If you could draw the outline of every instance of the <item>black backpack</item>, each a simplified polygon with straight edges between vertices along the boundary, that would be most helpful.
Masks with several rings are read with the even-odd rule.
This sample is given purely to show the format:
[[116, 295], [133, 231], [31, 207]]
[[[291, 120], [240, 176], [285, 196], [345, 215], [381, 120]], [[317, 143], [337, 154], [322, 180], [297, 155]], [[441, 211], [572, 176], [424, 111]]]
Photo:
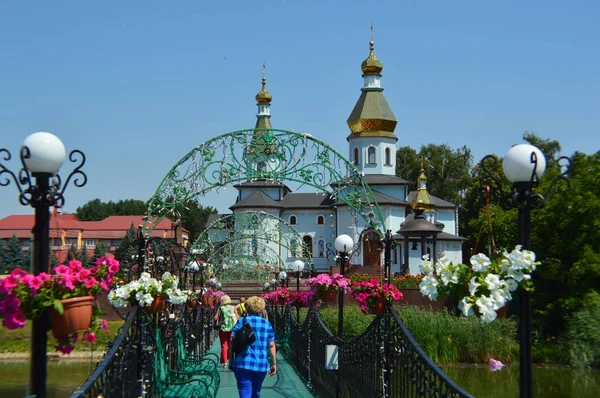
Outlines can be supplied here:
[[246, 350], [248, 346], [256, 341], [256, 337], [252, 328], [251, 324], [247, 322], [246, 316], [243, 317], [243, 323], [242, 328], [235, 332], [233, 340], [233, 344], [232, 348], [234, 353], [240, 353]]

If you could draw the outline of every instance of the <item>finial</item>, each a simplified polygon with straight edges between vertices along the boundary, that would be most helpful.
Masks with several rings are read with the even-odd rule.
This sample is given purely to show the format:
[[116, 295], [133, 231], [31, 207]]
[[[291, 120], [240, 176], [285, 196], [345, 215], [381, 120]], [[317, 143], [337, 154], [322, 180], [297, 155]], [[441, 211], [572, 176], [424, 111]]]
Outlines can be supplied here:
[[269, 104], [272, 98], [271, 94], [266, 91], [266, 62], [263, 61], [262, 70], [262, 77], [261, 81], [262, 85], [261, 91], [256, 95], [256, 99], [259, 104]]
[[266, 84], [266, 64], [263, 60], [262, 73], [262, 84], [263, 90]]
[[374, 32], [373, 24], [371, 21], [370, 32], [370, 48], [371, 56], [373, 55], [374, 47], [374, 38], [373, 40]]

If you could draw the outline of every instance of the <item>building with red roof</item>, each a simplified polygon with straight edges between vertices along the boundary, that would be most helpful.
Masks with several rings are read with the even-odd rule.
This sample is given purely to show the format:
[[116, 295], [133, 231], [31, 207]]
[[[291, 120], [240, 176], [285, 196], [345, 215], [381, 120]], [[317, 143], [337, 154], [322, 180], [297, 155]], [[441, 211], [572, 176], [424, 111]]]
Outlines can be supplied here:
[[[50, 245], [51, 253], [56, 255], [61, 263], [65, 260], [69, 250], [73, 246], [80, 250], [84, 247], [91, 256], [97, 244], [104, 244], [107, 254], [114, 252], [121, 243], [131, 225], [135, 228], [144, 223], [144, 215], [124, 216], [110, 216], [100, 221], [81, 221], [75, 214], [51, 214], [50, 221]], [[32, 243], [34, 220], [34, 215], [11, 215], [0, 220], [0, 239], [9, 240], [14, 236], [18, 238], [23, 250], [28, 250]], [[167, 239], [175, 239], [175, 227], [169, 219], [165, 218], [151, 232], [150, 237], [161, 237]], [[188, 232], [184, 228], [183, 233], [183, 244], [187, 246]]]

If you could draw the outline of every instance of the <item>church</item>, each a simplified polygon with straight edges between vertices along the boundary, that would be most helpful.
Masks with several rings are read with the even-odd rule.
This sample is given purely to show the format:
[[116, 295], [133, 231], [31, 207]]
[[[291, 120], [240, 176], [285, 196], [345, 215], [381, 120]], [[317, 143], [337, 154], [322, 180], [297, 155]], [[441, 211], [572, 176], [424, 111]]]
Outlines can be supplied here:
[[[347, 120], [350, 133], [347, 137], [348, 146], [347, 159], [360, 171], [373, 194], [385, 222], [385, 230], [391, 230], [395, 243], [391, 251], [391, 273], [419, 273], [419, 264], [424, 253], [437, 258], [443, 253], [453, 262], [462, 262], [462, 244], [465, 239], [459, 236], [457, 207], [449, 202], [428, 194], [426, 185], [427, 179], [422, 167], [416, 191], [409, 191], [410, 182], [396, 175], [396, 154], [398, 137], [395, 133], [397, 121], [383, 93], [383, 87], [381, 83], [383, 64], [375, 55], [374, 43], [371, 39], [369, 56], [360, 64], [364, 83], [359, 97]], [[237, 190], [236, 202], [229, 207], [234, 215], [246, 212], [261, 212], [284, 221], [297, 237], [292, 239], [292, 244], [284, 248], [276, 242], [267, 243], [278, 255], [276, 269], [290, 269], [293, 262], [298, 259], [308, 259], [310, 268], [318, 272], [330, 272], [336, 264], [333, 246], [336, 237], [341, 234], [348, 234], [355, 243], [350, 259], [351, 267], [368, 267], [377, 271], [383, 267], [384, 246], [381, 235], [370, 227], [367, 221], [351, 222], [342, 203], [326, 194], [318, 192], [294, 192], [283, 182], [263, 179], [254, 179], [234, 186]], [[272, 129], [270, 107], [273, 96], [266, 90], [266, 77], [262, 76], [262, 88], [256, 96], [258, 111], [255, 129]], [[213, 244], [227, 242], [227, 235], [213, 228], [216, 220], [231, 217], [225, 214], [213, 214], [207, 222], [207, 231]], [[262, 237], [256, 236], [253, 242], [256, 252], [257, 241]], [[259, 168], [269, 166], [257, 164]], [[281, 233], [287, 233], [283, 227]]]

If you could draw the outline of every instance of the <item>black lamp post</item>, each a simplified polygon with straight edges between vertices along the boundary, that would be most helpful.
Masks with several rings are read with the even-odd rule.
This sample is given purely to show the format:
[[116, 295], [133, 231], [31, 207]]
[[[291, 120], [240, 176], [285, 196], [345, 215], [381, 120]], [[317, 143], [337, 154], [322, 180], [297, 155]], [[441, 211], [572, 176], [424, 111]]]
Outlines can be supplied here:
[[[524, 250], [531, 250], [531, 221], [530, 214], [531, 210], [542, 207], [546, 199], [540, 194], [533, 192], [546, 168], [546, 161], [544, 155], [537, 147], [527, 144], [520, 144], [512, 147], [502, 161], [502, 168], [506, 177], [512, 184], [512, 192], [505, 194], [501, 192], [493, 192], [501, 195], [500, 205], [506, 209], [518, 208], [518, 235], [519, 243]], [[532, 313], [530, 292], [524, 289], [519, 289], [519, 331], [520, 353], [520, 398], [532, 398], [531, 317]], [[497, 176], [489, 169], [487, 165], [497, 165], [498, 159], [493, 155], [488, 155], [482, 159], [481, 164], [484, 184], [489, 183], [499, 190], [501, 185]], [[560, 173], [555, 180], [566, 180], [570, 167], [570, 160], [566, 157], [561, 157], [558, 161], [560, 167], [564, 162], [567, 170]], [[546, 197], [551, 193], [547, 192]]]
[[[47, 272], [49, 267], [49, 243], [50, 206], [62, 207], [64, 203], [64, 192], [71, 178], [75, 176], [73, 183], [78, 187], [85, 186], [88, 177], [80, 170], [85, 162], [85, 155], [80, 150], [73, 150], [68, 157], [71, 162], [76, 162], [79, 155], [79, 163], [69, 175], [63, 185], [60, 177], [57, 173], [64, 161], [66, 153], [63, 143], [53, 134], [45, 132], [38, 132], [27, 137], [20, 151], [20, 156], [22, 167], [18, 173], [18, 177], [0, 162], [0, 186], [7, 186], [11, 181], [8, 176], [12, 178], [19, 191], [19, 201], [23, 206], [31, 205], [35, 210], [33, 268], [33, 274], [37, 275], [43, 272]], [[46, 397], [47, 357], [46, 353], [47, 341], [47, 317], [45, 313], [41, 318], [32, 321], [30, 377], [28, 395], [42, 398]], [[11, 153], [5, 149], [0, 149], [0, 158], [8, 162], [11, 158]], [[35, 177], [35, 183], [32, 183], [31, 177]]]
[[[349, 256], [348, 249], [353, 247], [354, 243], [352, 239], [349, 235], [343, 234], [336, 238], [334, 245], [338, 253], [340, 265], [340, 273], [343, 277], [345, 273], [345, 267], [348, 261]], [[342, 338], [343, 330], [343, 315], [344, 295], [343, 291], [340, 290], [338, 300], [338, 337]]]
[[[292, 263], [292, 267], [295, 272], [296, 278], [296, 283], [297, 291], [299, 294], [300, 286], [300, 277], [303, 270], [304, 270], [305, 264], [302, 260], [296, 260]], [[297, 315], [296, 320], [299, 321], [299, 316], [300, 308], [298, 304], [296, 307], [297, 311]]]

